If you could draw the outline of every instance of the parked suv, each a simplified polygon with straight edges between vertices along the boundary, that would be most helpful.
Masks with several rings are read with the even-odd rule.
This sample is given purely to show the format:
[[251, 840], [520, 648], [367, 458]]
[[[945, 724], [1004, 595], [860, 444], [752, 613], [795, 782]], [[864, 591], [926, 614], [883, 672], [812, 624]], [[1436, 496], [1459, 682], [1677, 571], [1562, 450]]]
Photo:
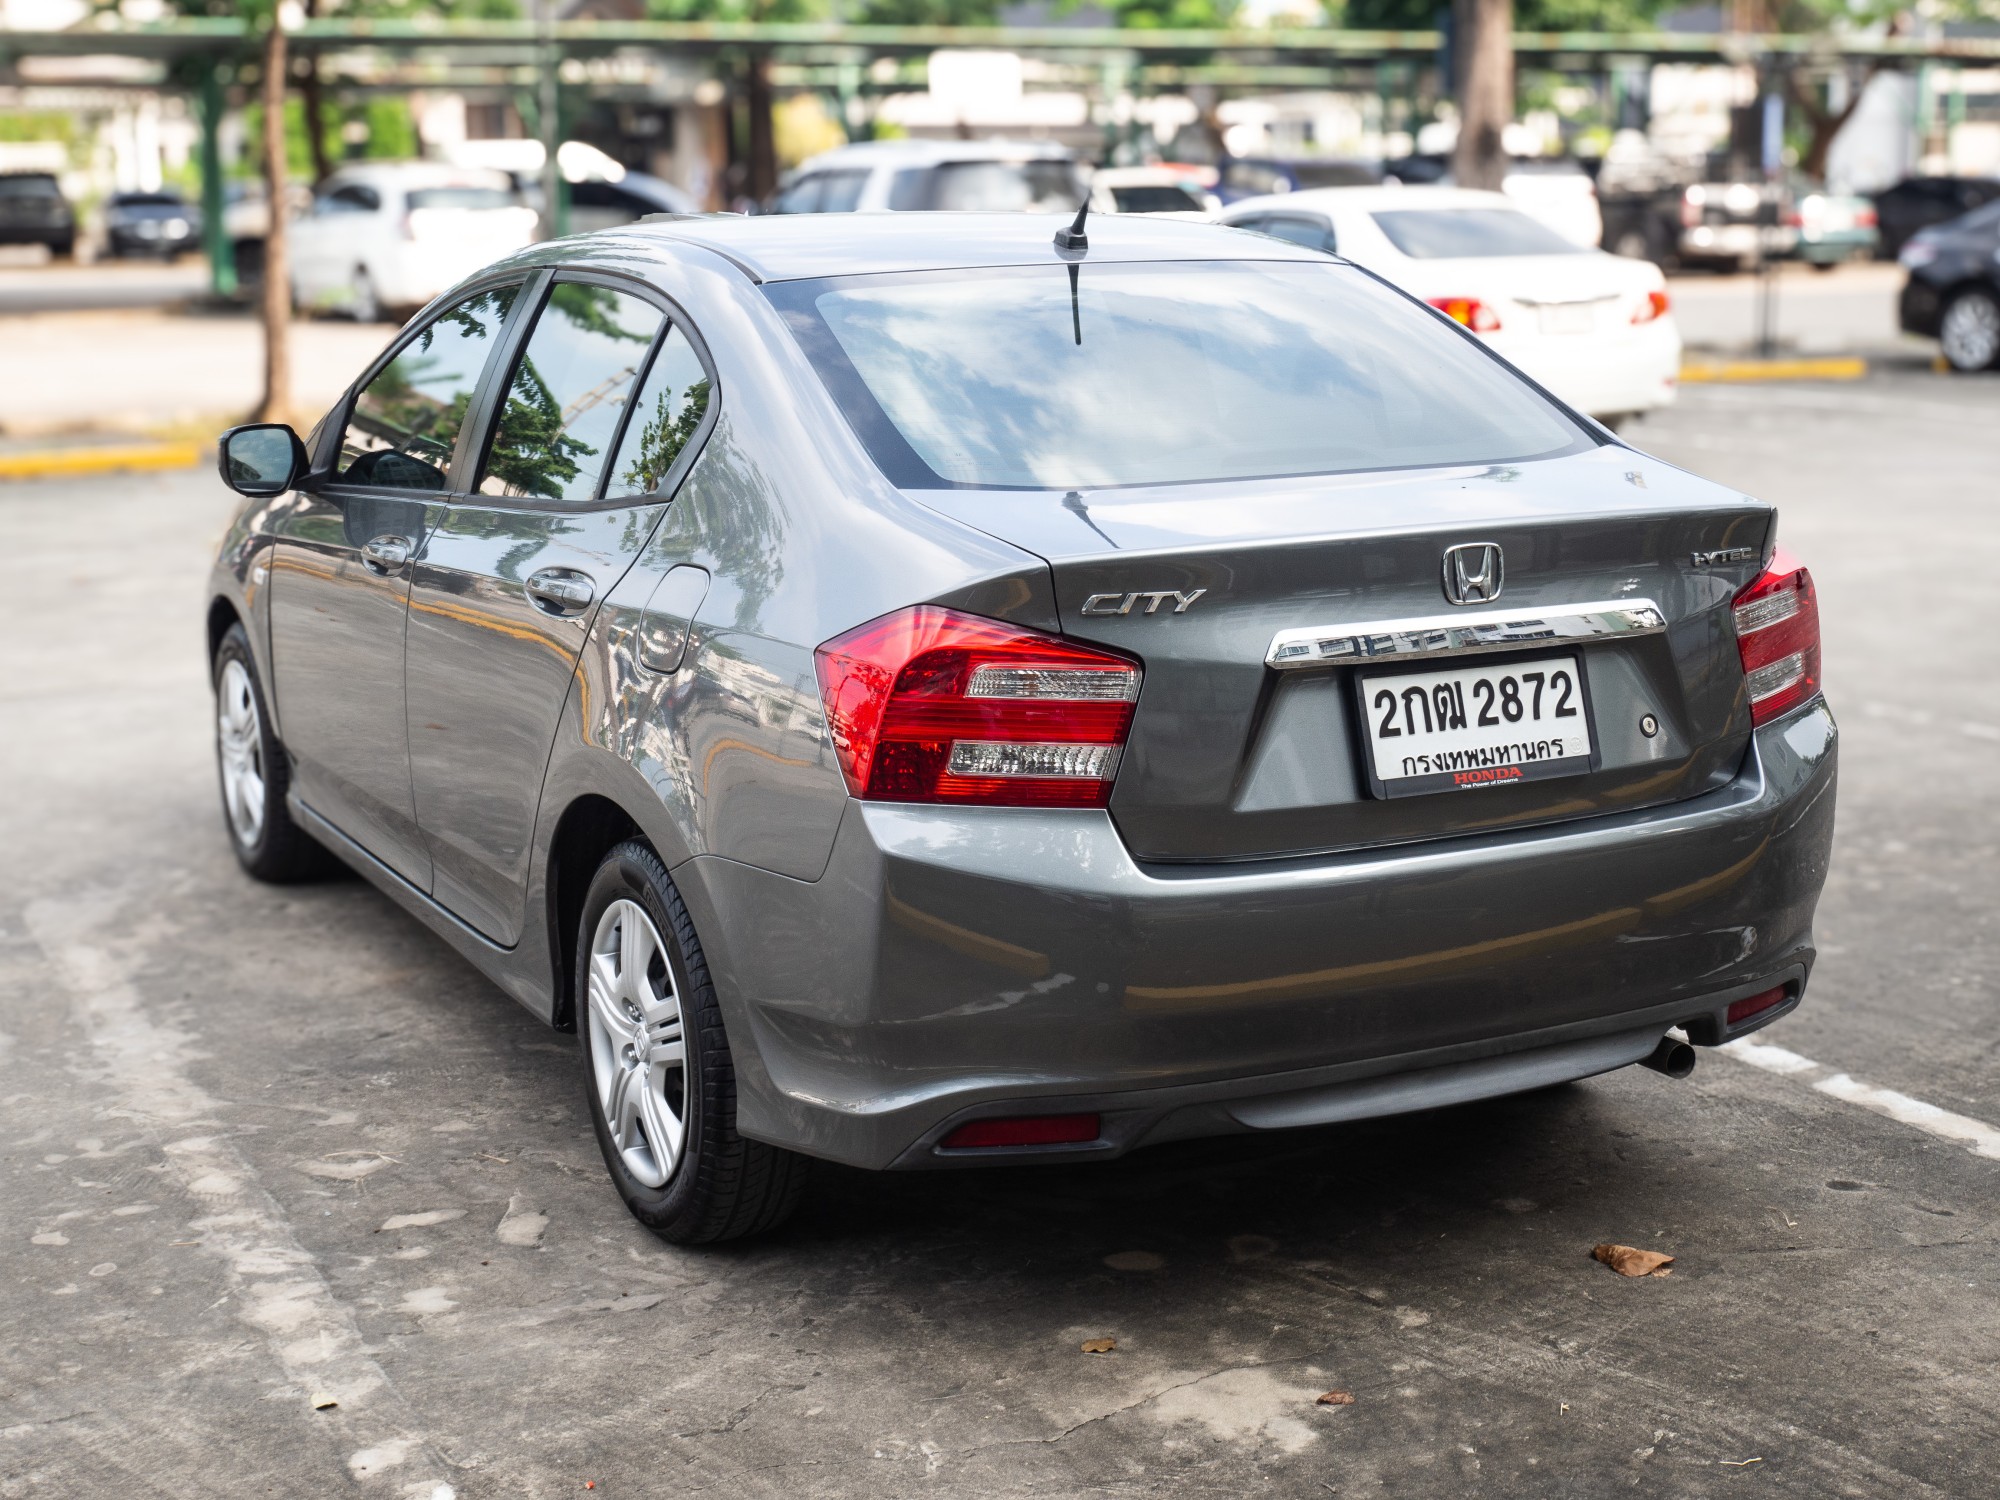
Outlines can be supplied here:
[[1072, 212], [1090, 193], [1088, 178], [1066, 147], [1046, 142], [904, 140], [855, 143], [826, 152], [803, 163], [772, 198], [768, 212], [786, 214], [889, 210], [900, 211]]
[[77, 225], [74, 212], [53, 175], [46, 173], [0, 173], [0, 244], [43, 244], [59, 259], [73, 255]]
[[304, 441], [280, 425], [238, 427], [221, 442], [222, 477], [246, 497], [217, 554], [206, 613], [226, 832], [247, 872], [276, 881], [345, 860], [546, 1021], [579, 1034], [581, 1098], [615, 1187], [642, 1223], [686, 1243], [760, 1231], [790, 1212], [811, 1158], [896, 1170], [1102, 1160], [1157, 1142], [1323, 1124], [1527, 1090], [1647, 1061], [1670, 1075], [1801, 1003], [1834, 821], [1835, 725], [1821, 696], [1818, 615], [1811, 575], [1777, 548], [1773, 508], [1634, 451], [1533, 385], [1465, 328], [1348, 262], [1283, 240], [1160, 215], [886, 214], [848, 233], [799, 215], [652, 221], [533, 247], [465, 281], [413, 321]]

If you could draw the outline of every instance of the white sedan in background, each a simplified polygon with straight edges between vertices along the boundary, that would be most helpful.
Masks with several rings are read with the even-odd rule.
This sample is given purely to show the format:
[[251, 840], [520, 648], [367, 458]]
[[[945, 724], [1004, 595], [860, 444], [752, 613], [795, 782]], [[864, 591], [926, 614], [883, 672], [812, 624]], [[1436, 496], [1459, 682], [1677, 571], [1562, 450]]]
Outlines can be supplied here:
[[293, 222], [290, 237], [290, 275], [294, 304], [302, 309], [346, 312], [360, 321], [377, 321], [389, 312], [416, 308], [480, 268], [536, 240], [539, 214], [521, 201], [507, 173], [420, 162], [370, 162], [343, 167], [328, 177], [314, 196], [311, 212]]
[[1327, 250], [1374, 272], [1480, 335], [1494, 350], [1569, 404], [1611, 425], [1674, 401], [1682, 346], [1658, 266], [1573, 244], [1500, 194], [1445, 187], [1388, 186], [1311, 190], [1238, 201], [1221, 214], [1219, 222]]

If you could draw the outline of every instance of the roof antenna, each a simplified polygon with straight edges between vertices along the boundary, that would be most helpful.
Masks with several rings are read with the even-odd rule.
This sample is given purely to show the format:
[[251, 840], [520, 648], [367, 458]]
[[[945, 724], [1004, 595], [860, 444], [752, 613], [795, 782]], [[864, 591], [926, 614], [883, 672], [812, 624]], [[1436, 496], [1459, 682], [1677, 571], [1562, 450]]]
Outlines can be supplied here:
[[1058, 249], [1083, 251], [1088, 249], [1088, 239], [1084, 229], [1090, 201], [1087, 196], [1079, 207], [1073, 223], [1067, 228], [1058, 230], [1054, 236], [1054, 244]]

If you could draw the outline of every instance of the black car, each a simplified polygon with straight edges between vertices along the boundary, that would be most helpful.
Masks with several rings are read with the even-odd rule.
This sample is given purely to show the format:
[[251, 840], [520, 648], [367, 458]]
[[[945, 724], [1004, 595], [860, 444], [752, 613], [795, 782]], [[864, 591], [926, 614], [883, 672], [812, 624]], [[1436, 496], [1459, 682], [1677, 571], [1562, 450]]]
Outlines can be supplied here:
[[44, 244], [60, 259], [73, 254], [76, 231], [75, 215], [52, 173], [9, 173], [0, 175], [0, 244]]
[[2000, 200], [1947, 223], [1919, 230], [1905, 243], [1898, 258], [1909, 273], [1899, 301], [1899, 319], [1904, 331], [1938, 338], [1945, 358], [1956, 370], [1981, 371], [2000, 363], [2000, 239]]
[[174, 190], [157, 190], [114, 193], [106, 207], [107, 246], [112, 256], [157, 256], [169, 259], [199, 249], [201, 237], [200, 212]]
[[1944, 224], [2000, 198], [2000, 178], [1961, 176], [1923, 176], [1907, 178], [1875, 196], [1882, 255], [1897, 256], [1910, 238], [1920, 230], [1933, 225]]

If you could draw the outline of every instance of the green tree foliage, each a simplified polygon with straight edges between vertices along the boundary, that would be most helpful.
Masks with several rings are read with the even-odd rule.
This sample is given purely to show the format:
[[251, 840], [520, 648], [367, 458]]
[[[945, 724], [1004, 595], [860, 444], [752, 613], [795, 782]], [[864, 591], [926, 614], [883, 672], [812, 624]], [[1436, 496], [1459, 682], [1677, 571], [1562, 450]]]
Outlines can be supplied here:
[[551, 291], [548, 301], [551, 308], [561, 313], [579, 330], [617, 341], [632, 342], [643, 346], [650, 343], [656, 331], [656, 325], [642, 328], [627, 326], [616, 321], [621, 296], [610, 288], [582, 283], [562, 282]]
[[[1681, 2], [1665, 0], [1515, 0], [1515, 28], [1524, 31], [1581, 32], [1589, 31], [1622, 32], [1650, 30], [1661, 12]], [[1417, 30], [1435, 28], [1447, 6], [1435, 0], [1347, 0], [1338, 17], [1339, 24], [1352, 29]]]
[[581, 470], [576, 459], [593, 455], [599, 450], [565, 432], [562, 409], [532, 360], [524, 355], [518, 364], [512, 385], [494, 428], [485, 474], [500, 480], [510, 493], [560, 499]]
[[650, 19], [673, 21], [782, 22], [802, 22], [828, 19], [830, 8], [825, 0], [647, 0], [646, 13]]
[[657, 489], [698, 428], [707, 408], [710, 390], [709, 382], [704, 379], [688, 387], [682, 396], [676, 413], [672, 389], [661, 392], [655, 409], [639, 433], [637, 452], [620, 480], [638, 493], [652, 493]]
[[847, 12], [848, 18], [856, 23], [874, 25], [988, 26], [997, 23], [998, 0], [866, 0], [858, 9]]

